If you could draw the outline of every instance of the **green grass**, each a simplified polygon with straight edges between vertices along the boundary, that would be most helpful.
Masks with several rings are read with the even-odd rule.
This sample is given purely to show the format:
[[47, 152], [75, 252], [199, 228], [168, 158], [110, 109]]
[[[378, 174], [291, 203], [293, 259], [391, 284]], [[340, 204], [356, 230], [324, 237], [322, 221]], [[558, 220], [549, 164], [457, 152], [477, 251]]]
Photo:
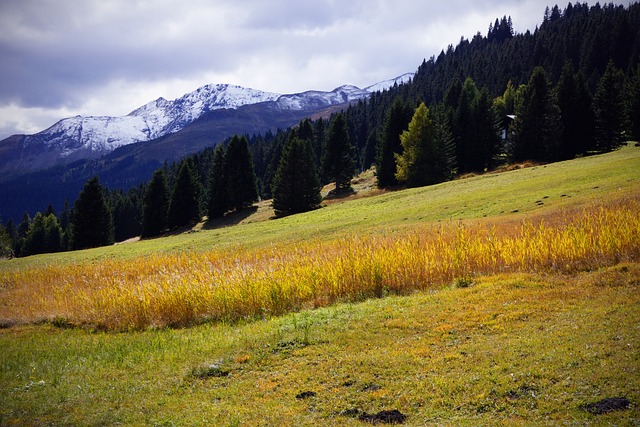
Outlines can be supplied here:
[[[640, 263], [630, 263], [572, 275], [526, 274], [480, 277], [429, 292], [381, 298], [237, 324], [205, 324], [189, 328], [117, 333], [65, 328], [65, 323], [0, 328], [0, 425], [61, 425], [256, 426], [364, 425], [356, 415], [396, 409], [408, 416], [406, 425], [640, 425]], [[0, 293], [3, 289], [2, 272], [50, 263], [74, 263], [111, 257], [127, 259], [159, 251], [177, 252], [239, 247], [259, 248], [309, 239], [335, 240], [342, 236], [403, 230], [419, 224], [464, 220], [517, 221], [624, 197], [640, 197], [640, 149], [628, 147], [613, 153], [555, 164], [466, 179], [434, 186], [333, 203], [314, 212], [272, 221], [262, 221], [92, 250], [0, 261]], [[632, 401], [631, 409], [596, 416], [579, 409], [583, 404], [621, 395]], [[296, 399], [297, 393], [315, 391], [315, 398]]]
[[[353, 414], [396, 409], [409, 416], [405, 425], [636, 425], [640, 420], [640, 329], [639, 264], [628, 264], [593, 273], [557, 277], [526, 275], [486, 277], [465, 288], [452, 287], [408, 297], [392, 297], [310, 311], [238, 325], [211, 324], [185, 329], [114, 334], [40, 325], [0, 330], [0, 425], [177, 425], [264, 426], [363, 425]], [[615, 396], [625, 396], [635, 404], [628, 410], [595, 417], [579, 409], [584, 404]], [[307, 399], [296, 399], [297, 394], [312, 390], [317, 396]]]
[[386, 193], [380, 195], [334, 203], [315, 211], [274, 220], [252, 222], [251, 218], [240, 225], [212, 229], [126, 244], [87, 250], [10, 260], [0, 260], [0, 269], [27, 268], [32, 265], [51, 263], [72, 263], [84, 260], [99, 260], [106, 257], [130, 258], [160, 251], [177, 252], [207, 250], [214, 248], [245, 247], [249, 248], [266, 247], [272, 244], [307, 240], [316, 238], [330, 240], [345, 234], [357, 235], [369, 233], [390, 232], [407, 228], [420, 223], [476, 219], [485, 217], [496, 218], [507, 216], [520, 220], [523, 215], [532, 215], [587, 204], [595, 201], [635, 194], [640, 190], [640, 149], [630, 145], [622, 149], [609, 154], [587, 157], [565, 162], [467, 178], [433, 186]]

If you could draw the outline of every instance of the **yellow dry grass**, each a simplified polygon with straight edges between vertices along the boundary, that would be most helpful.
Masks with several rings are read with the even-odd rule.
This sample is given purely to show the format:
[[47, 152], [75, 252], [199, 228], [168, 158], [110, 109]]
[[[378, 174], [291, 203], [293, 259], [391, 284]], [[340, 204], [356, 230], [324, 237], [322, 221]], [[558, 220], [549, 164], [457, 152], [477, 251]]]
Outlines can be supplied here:
[[238, 319], [273, 316], [310, 307], [324, 306], [340, 301], [356, 301], [388, 294], [406, 294], [418, 290], [432, 289], [454, 282], [466, 287], [478, 275], [519, 272], [553, 272], [568, 273], [640, 259], [640, 201], [632, 198], [602, 206], [594, 205], [580, 211], [564, 212], [549, 222], [525, 220], [513, 231], [508, 224], [466, 223], [450, 223], [436, 227], [427, 224], [399, 234], [350, 236], [328, 242], [319, 240], [295, 243], [284, 243], [266, 248], [213, 250], [202, 252], [158, 253], [126, 260], [110, 259], [59, 266], [49, 265], [4, 273], [0, 286], [0, 306], [4, 323], [32, 323], [44, 321], [81, 325], [110, 330], [138, 330], [152, 327], [185, 326], [207, 321], [233, 321]]

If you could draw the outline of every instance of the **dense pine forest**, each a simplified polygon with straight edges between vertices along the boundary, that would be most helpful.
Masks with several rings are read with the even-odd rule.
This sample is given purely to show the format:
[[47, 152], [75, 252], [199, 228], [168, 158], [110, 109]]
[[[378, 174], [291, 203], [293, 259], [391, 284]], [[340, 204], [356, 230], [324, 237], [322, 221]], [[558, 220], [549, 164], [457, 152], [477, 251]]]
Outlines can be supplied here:
[[321, 184], [335, 183], [335, 192], [349, 192], [352, 176], [375, 165], [378, 187], [422, 186], [442, 182], [466, 173], [483, 173], [508, 163], [529, 161], [546, 163], [615, 150], [628, 140], [640, 140], [640, 3], [624, 6], [572, 3], [565, 8], [548, 8], [537, 30], [516, 35], [510, 17], [502, 17], [489, 24], [486, 34], [477, 33], [471, 40], [462, 38], [459, 43], [422, 62], [411, 82], [377, 93], [330, 116], [304, 120], [296, 127], [262, 135], [230, 135], [228, 140], [174, 164], [165, 164], [148, 183], [125, 191], [102, 188], [97, 177], [88, 182], [74, 203], [68, 202], [59, 214], [51, 205], [32, 219], [26, 212], [19, 224], [11, 220], [0, 231], [0, 256], [22, 256], [104, 245], [136, 236], [151, 237], [195, 224], [206, 214], [210, 219], [247, 208], [260, 199], [272, 199], [278, 217], [319, 207]]

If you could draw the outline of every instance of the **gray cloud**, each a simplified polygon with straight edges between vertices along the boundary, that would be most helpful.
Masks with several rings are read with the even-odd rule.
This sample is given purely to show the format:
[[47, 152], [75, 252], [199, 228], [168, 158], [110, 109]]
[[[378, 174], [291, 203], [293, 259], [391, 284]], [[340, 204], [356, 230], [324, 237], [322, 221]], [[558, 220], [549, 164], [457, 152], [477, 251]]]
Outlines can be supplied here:
[[546, 0], [417, 1], [413, 0], [271, 0], [191, 0], [185, 3], [174, 0], [143, 1], [61, 0], [54, 2], [38, 0], [3, 0], [0, 4], [0, 53], [0, 139], [17, 132], [33, 133], [70, 114], [95, 115], [122, 115], [157, 97], [174, 98], [207, 83], [230, 83], [283, 93], [314, 89], [329, 90], [346, 83], [363, 86], [415, 70], [423, 59], [437, 54], [449, 44], [457, 44], [461, 36], [472, 37], [477, 31], [486, 34], [489, 23], [505, 15], [512, 16], [516, 31], [532, 30], [542, 21]]

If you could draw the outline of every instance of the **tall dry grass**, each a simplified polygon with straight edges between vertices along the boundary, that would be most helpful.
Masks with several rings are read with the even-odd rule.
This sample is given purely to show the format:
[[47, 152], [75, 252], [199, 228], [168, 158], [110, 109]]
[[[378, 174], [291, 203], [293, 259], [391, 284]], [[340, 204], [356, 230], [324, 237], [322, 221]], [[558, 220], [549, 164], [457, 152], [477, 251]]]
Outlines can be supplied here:
[[550, 224], [525, 220], [514, 233], [500, 226], [449, 224], [436, 228], [426, 225], [406, 233], [368, 237], [349, 236], [329, 243], [316, 241], [286, 245], [277, 245], [261, 250], [233, 250], [170, 254], [160, 253], [131, 260], [109, 260], [65, 266], [50, 265], [28, 270], [7, 273], [0, 280], [0, 318], [5, 322], [29, 323], [44, 320], [89, 325], [110, 330], [133, 330], [151, 327], [182, 326], [200, 322], [234, 320], [248, 317], [276, 315], [306, 307], [324, 306], [339, 301], [352, 301], [394, 293], [402, 294], [441, 286], [458, 279], [468, 282], [476, 276], [503, 272], [550, 271], [569, 273], [640, 259], [640, 201], [633, 199], [605, 206], [595, 206], [576, 213], [565, 213]]

